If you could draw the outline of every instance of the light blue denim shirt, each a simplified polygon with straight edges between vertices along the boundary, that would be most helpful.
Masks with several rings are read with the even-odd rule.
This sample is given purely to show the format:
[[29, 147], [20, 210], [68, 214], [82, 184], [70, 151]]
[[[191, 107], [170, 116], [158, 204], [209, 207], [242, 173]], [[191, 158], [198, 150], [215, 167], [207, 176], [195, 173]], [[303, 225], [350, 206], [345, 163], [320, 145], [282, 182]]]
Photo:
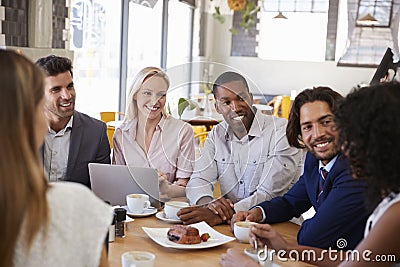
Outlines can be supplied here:
[[197, 203], [202, 197], [208, 196], [213, 198], [213, 186], [219, 179], [222, 195], [233, 201], [235, 211], [244, 211], [261, 202], [285, 194], [301, 175], [303, 162], [303, 151], [289, 146], [285, 133], [287, 120], [266, 115], [257, 111], [249, 133], [240, 140], [234, 135], [232, 130], [225, 121], [221, 123], [212, 129], [207, 138], [200, 157], [195, 164], [195, 170], [190, 179], [186, 189], [186, 194], [192, 205]]

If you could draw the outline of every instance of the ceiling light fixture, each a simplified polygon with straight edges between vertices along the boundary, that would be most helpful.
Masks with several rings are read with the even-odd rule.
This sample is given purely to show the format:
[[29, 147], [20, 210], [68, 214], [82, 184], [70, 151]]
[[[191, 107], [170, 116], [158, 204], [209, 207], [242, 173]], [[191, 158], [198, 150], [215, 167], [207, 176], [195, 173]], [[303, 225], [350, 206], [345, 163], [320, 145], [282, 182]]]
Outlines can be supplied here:
[[379, 23], [377, 19], [372, 15], [369, 13], [366, 14], [366, 15], [361, 18], [357, 20], [357, 23], [361, 25], [378, 25]]
[[272, 18], [275, 19], [288, 19], [286, 16], [285, 17], [281, 11], [279, 11], [279, 13], [274, 17]]

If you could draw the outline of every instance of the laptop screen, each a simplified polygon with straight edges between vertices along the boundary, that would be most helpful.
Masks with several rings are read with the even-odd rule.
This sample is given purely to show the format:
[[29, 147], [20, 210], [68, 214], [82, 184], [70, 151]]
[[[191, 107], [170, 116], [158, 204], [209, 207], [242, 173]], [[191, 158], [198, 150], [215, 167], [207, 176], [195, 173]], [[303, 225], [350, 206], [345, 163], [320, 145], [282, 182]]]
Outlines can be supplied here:
[[161, 208], [162, 204], [159, 200], [159, 190], [158, 175], [155, 169], [150, 168], [126, 166], [127, 165], [113, 165], [107, 164], [89, 163], [89, 171], [92, 189], [93, 192], [100, 198], [111, 203], [111, 205], [118, 205], [122, 206], [126, 205], [126, 195], [134, 193], [140, 193], [149, 195], [152, 206], [157, 208]]

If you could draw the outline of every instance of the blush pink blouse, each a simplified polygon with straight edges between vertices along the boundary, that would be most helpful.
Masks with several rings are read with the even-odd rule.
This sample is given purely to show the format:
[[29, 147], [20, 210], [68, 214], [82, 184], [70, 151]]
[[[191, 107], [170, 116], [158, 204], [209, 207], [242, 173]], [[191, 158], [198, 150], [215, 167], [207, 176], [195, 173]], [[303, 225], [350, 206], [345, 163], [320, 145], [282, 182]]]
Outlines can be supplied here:
[[190, 178], [194, 167], [195, 154], [194, 147], [194, 134], [191, 126], [187, 123], [169, 116], [167, 119], [163, 117], [157, 126], [151, 141], [147, 155], [136, 141], [137, 123], [136, 119], [124, 123], [116, 129], [113, 138], [113, 156], [112, 163], [116, 165], [125, 165], [141, 167], [150, 167], [158, 170], [167, 175], [168, 181], [173, 182], [178, 178]]

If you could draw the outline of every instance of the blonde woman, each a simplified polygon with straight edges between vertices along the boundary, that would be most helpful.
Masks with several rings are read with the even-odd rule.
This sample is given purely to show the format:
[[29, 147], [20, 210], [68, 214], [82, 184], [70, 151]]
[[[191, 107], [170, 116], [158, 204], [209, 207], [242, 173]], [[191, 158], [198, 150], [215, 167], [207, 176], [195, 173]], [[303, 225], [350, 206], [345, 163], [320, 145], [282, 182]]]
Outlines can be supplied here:
[[11, 51], [0, 50], [0, 72], [2, 103], [0, 107], [0, 146], [0, 212], [2, 216], [0, 223], [0, 250], [2, 255], [0, 259], [0, 266], [108, 266], [104, 245], [108, 227], [112, 219], [112, 209], [83, 186], [75, 183], [62, 183], [49, 185], [45, 178], [39, 154], [39, 149], [48, 130], [44, 115], [44, 81], [42, 72], [31, 62], [24, 57]]
[[114, 148], [113, 155], [113, 164], [156, 168], [158, 170], [161, 183], [160, 193], [169, 197], [185, 196], [185, 187], [192, 172], [194, 160], [194, 145], [193, 130], [189, 124], [168, 115], [165, 108], [167, 91], [169, 87], [169, 80], [167, 76], [161, 69], [154, 67], [148, 67], [141, 70], [136, 76], [128, 94], [126, 115], [123, 124], [114, 132], [113, 143]]

